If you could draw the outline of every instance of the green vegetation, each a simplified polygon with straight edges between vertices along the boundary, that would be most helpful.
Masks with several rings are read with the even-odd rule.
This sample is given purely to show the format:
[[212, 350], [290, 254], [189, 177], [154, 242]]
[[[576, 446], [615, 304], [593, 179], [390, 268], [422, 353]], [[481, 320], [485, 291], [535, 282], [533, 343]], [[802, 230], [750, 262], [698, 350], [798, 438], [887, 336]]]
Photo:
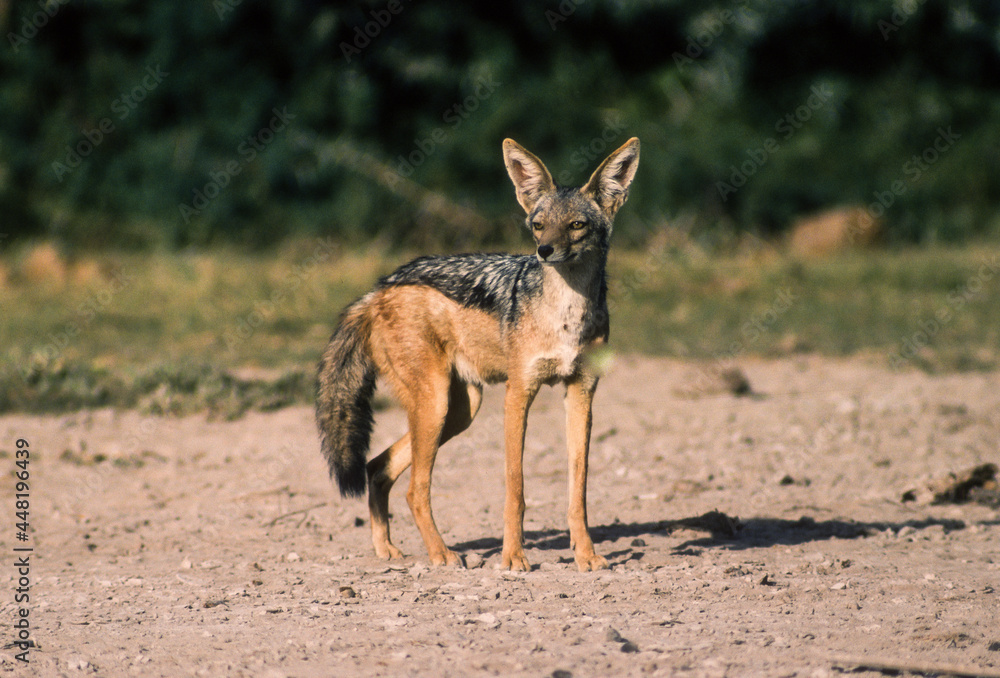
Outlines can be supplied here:
[[[208, 410], [220, 416], [238, 416], [247, 410], [313, 402], [313, 368], [342, 308], [405, 257], [385, 261], [373, 252], [328, 250], [321, 239], [287, 244], [278, 254], [260, 256], [223, 249], [208, 253], [102, 254], [66, 261], [45, 255], [46, 247], [22, 251], [6, 259], [5, 308], [0, 323], [0, 412], [14, 409], [47, 412], [99, 406], [134, 407], [159, 414]], [[611, 260], [612, 348], [617, 352], [642, 352], [720, 362], [749, 355], [780, 356], [806, 351], [835, 355], [872, 354], [892, 367], [938, 370], [995, 368], [1000, 358], [1000, 307], [995, 302], [1000, 279], [1000, 255], [986, 247], [907, 249], [896, 252], [853, 253], [816, 262], [798, 262], [768, 250], [710, 259], [694, 247], [683, 251], [663, 247], [645, 251], [613, 250]]]
[[[1000, 12], [988, 2], [807, 0], [777, 3], [766, 0], [531, 0], [473, 3], [450, 0], [363, 0], [354, 3], [178, 0], [171, 2], [0, 1], [0, 250], [0, 410], [54, 411], [106, 405], [178, 413], [206, 409], [222, 416], [312, 400], [312, 370], [340, 309], [413, 252], [524, 248], [526, 238], [500, 154], [502, 138], [512, 136], [543, 158], [561, 184], [579, 184], [607, 153], [633, 135], [642, 138], [642, 161], [629, 204], [617, 220], [612, 260], [613, 348], [714, 361], [745, 355], [873, 353], [894, 366], [968, 370], [998, 365], [997, 242], [1000, 232]], [[800, 262], [751, 243], [779, 243], [802, 216], [844, 206], [835, 257]], [[846, 215], [864, 216], [886, 251], [843, 252], [854, 235]], [[807, 235], [817, 255], [835, 218]]]
[[704, 244], [744, 231], [766, 236], [783, 231], [797, 216], [839, 204], [863, 205], [884, 216], [891, 242], [956, 242], [1000, 233], [1000, 46], [1000, 14], [991, 2], [807, 0], [777, 3], [766, 0], [655, 0], [644, 2], [553, 0], [471, 3], [454, 0], [375, 0], [353, 3], [289, 3], [276, 0], [45, 2], [15, 0], [0, 5], [0, 23], [7, 42], [0, 51], [0, 210], [9, 239], [40, 237], [78, 248], [168, 249], [229, 243], [260, 248], [293, 237], [328, 236], [353, 246], [376, 238], [401, 248], [472, 247], [505, 241], [511, 232], [511, 191], [500, 160], [500, 140], [511, 135], [543, 157], [563, 183], [580, 183], [610, 148], [637, 134], [643, 141], [643, 162], [632, 193], [636, 198], [619, 222], [619, 242], [638, 246], [671, 219], [691, 219], [691, 235]]

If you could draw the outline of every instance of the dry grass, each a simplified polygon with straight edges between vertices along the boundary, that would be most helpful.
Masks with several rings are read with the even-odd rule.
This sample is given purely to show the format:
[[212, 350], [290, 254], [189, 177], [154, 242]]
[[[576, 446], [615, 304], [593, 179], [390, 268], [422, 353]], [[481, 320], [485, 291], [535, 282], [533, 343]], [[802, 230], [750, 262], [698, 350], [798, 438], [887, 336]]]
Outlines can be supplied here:
[[[154, 373], [164, 380], [195, 373], [216, 384], [216, 395], [254, 388], [237, 384], [274, 384], [279, 377], [302, 381], [291, 399], [308, 400], [312, 369], [341, 309], [408, 256], [404, 254], [385, 255], [379, 248], [345, 252], [326, 240], [316, 239], [291, 243], [274, 253], [254, 255], [223, 249], [210, 252], [139, 254], [107, 253], [65, 257], [48, 244], [7, 254], [0, 262], [5, 275], [0, 336], [0, 409], [62, 409], [99, 404], [141, 404]], [[1000, 349], [1000, 307], [995, 302], [1000, 282], [1000, 257], [992, 247], [856, 252], [802, 263], [773, 251], [717, 258], [655, 246], [651, 251], [613, 251], [610, 266], [613, 348], [620, 352], [642, 352], [708, 360], [726, 360], [746, 355], [778, 355], [804, 351], [838, 355], [871, 353], [895, 365], [911, 364], [929, 370], [976, 369], [997, 366]], [[74, 397], [58, 397], [60, 385], [78, 390]], [[48, 385], [31, 390], [32, 378]], [[235, 372], [241, 379], [226, 381]]]

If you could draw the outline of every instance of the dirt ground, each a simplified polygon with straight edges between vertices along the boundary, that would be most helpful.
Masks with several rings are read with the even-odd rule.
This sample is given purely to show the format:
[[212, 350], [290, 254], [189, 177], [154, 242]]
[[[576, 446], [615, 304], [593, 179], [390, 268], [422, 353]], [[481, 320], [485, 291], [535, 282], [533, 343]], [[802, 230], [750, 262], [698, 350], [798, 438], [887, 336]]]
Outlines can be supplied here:
[[[434, 508], [443, 536], [473, 567], [463, 570], [431, 567], [405, 502], [403, 484], [392, 494], [394, 541], [409, 557], [399, 562], [378, 561], [372, 553], [366, 503], [340, 499], [328, 478], [309, 407], [254, 414], [233, 422], [145, 417], [133, 412], [97, 411], [54, 417], [0, 416], [0, 463], [15, 471], [15, 440], [30, 442], [31, 648], [27, 668], [15, 660], [15, 609], [14, 524], [4, 522], [1, 673], [38, 676], [633, 676], [785, 676], [878, 675], [895, 667], [903, 674], [1000, 675], [1000, 512], [989, 504], [932, 505], [900, 499], [930, 477], [999, 459], [1000, 374], [927, 375], [919, 372], [891, 372], [872, 361], [806, 357], [741, 363], [755, 394], [742, 397], [704, 387], [704, 365], [620, 356], [597, 390], [588, 510], [597, 548], [613, 564], [609, 572], [577, 573], [565, 529], [566, 469], [561, 390], [545, 389], [532, 410], [526, 445], [527, 553], [534, 570], [519, 575], [497, 570], [502, 530], [501, 389], [490, 389], [479, 417], [468, 431], [441, 449], [434, 481]], [[373, 448], [382, 449], [405, 430], [403, 412], [392, 407], [379, 413]], [[4, 514], [14, 514], [13, 476], [5, 467], [1, 482]]]

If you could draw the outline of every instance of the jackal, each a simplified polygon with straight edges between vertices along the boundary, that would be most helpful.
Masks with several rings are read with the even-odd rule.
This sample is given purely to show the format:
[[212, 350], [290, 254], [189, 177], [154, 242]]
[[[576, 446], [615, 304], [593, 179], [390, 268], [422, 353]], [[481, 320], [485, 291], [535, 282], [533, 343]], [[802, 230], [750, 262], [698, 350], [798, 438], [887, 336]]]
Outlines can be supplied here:
[[[316, 416], [323, 452], [343, 496], [362, 496], [368, 490], [373, 546], [379, 558], [403, 557], [390, 540], [388, 494], [399, 475], [412, 464], [407, 501], [433, 564], [463, 565], [459, 557], [446, 547], [432, 517], [430, 502], [431, 473], [439, 446], [468, 427], [480, 408], [483, 384], [507, 382], [504, 402], [505, 498], [502, 568], [530, 570], [523, 548], [523, 449], [527, 412], [541, 384], [564, 383], [570, 484], [568, 522], [576, 562], [581, 572], [608, 567], [606, 559], [596, 554], [587, 527], [586, 493], [592, 400], [599, 376], [585, 358], [588, 350], [605, 343], [609, 335], [605, 271], [613, 218], [626, 199], [638, 165], [640, 140], [632, 138], [608, 157], [581, 188], [557, 187], [543, 162], [511, 139], [503, 141], [504, 162], [537, 247], [533, 255], [475, 254], [420, 257], [379, 280], [374, 289], [345, 310], [319, 362]], [[373, 419], [370, 403], [378, 375], [388, 382], [407, 412], [409, 432], [366, 464]]]

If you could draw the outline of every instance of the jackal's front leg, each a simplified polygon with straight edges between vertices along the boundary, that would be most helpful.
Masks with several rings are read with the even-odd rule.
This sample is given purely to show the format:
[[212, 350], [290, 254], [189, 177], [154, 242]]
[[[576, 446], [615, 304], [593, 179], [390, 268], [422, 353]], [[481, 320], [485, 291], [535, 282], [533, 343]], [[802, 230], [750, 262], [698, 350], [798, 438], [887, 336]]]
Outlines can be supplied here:
[[592, 401], [598, 378], [585, 375], [568, 382], [565, 403], [567, 422], [567, 436], [569, 467], [569, 495], [568, 518], [571, 542], [575, 550], [575, 560], [580, 572], [608, 568], [608, 562], [596, 553], [588, 529], [586, 500], [589, 448], [592, 418]]
[[504, 407], [505, 461], [505, 486], [504, 531], [501, 567], [505, 569], [531, 571], [523, 549], [523, 520], [525, 508], [523, 474], [523, 449], [528, 410], [537, 391], [537, 387], [532, 388], [508, 381]]

